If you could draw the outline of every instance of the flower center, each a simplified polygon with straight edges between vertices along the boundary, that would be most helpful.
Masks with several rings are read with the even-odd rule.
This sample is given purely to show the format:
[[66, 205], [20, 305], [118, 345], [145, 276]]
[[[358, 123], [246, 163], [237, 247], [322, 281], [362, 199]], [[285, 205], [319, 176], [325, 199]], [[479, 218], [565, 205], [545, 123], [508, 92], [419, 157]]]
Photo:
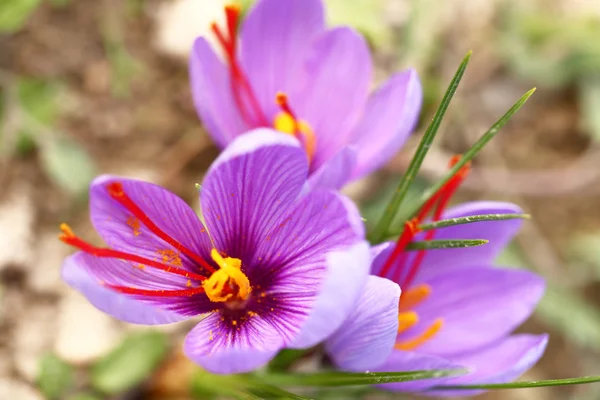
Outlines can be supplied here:
[[316, 148], [316, 137], [308, 122], [297, 118], [289, 105], [287, 97], [284, 93], [277, 93], [276, 100], [281, 110], [275, 117], [271, 125], [257, 98], [255, 93], [238, 59], [237, 48], [237, 34], [241, 11], [239, 5], [229, 5], [225, 7], [226, 21], [226, 30], [222, 30], [216, 23], [211, 23], [211, 29], [224, 51], [230, 74], [230, 85], [235, 104], [243, 120], [249, 128], [273, 126], [278, 131], [295, 136], [302, 143], [310, 163], [312, 159]]
[[251, 290], [249, 279], [241, 270], [241, 260], [237, 258], [226, 257], [222, 257], [214, 247], [211, 251], [211, 257], [219, 267], [219, 270], [213, 272], [209, 278], [204, 281], [202, 285], [208, 298], [213, 302], [245, 301], [249, 297]]

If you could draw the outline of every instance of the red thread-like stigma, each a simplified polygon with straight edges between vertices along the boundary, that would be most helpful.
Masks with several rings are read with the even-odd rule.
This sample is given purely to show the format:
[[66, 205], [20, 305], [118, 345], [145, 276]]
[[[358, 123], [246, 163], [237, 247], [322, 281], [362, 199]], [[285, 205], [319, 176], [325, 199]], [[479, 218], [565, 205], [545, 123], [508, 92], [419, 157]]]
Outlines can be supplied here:
[[121, 183], [119, 182], [112, 182], [106, 186], [108, 192], [111, 197], [118, 202], [137, 218], [153, 233], [158, 237], [177, 249], [177, 250], [186, 255], [209, 272], [215, 272], [214, 268], [198, 255], [181, 244], [159, 228], [147, 215], [125, 192]]
[[[236, 5], [230, 5], [225, 7], [227, 30], [227, 37], [216, 23], [211, 23], [211, 29], [224, 51], [230, 71], [230, 81], [232, 93], [237, 107], [242, 117], [246, 123], [250, 128], [270, 125], [268, 120], [263, 112], [251, 86], [246, 76], [241, 67], [237, 57], [237, 30], [239, 23], [241, 11], [240, 7]], [[248, 100], [250, 110], [246, 107], [246, 103], [244, 97]]]
[[100, 258], [111, 258], [124, 260], [136, 263], [169, 273], [192, 279], [202, 281], [208, 278], [201, 275], [178, 268], [160, 263], [156, 261], [132, 254], [111, 249], [97, 247], [82, 240], [73, 233], [69, 226], [65, 224], [61, 224], [60, 228], [63, 233], [58, 238], [65, 243], [81, 250], [84, 252]]

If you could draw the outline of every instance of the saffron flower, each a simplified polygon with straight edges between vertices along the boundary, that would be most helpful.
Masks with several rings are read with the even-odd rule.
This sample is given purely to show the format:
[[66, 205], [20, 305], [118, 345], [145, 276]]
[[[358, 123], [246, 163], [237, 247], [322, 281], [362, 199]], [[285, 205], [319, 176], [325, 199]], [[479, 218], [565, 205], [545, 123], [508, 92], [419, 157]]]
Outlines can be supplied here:
[[222, 62], [205, 38], [199, 37], [194, 44], [190, 59], [190, 72], [194, 102], [198, 113], [209, 133], [220, 147], [224, 147], [236, 137], [255, 127], [273, 127], [283, 133], [296, 137], [303, 147], [309, 160], [310, 185], [339, 188], [348, 181], [364, 176], [389, 160], [400, 148], [415, 127], [422, 101], [422, 90], [416, 72], [411, 69], [395, 74], [370, 95], [372, 64], [368, 46], [363, 37], [349, 27], [326, 28], [322, 0], [258, 0], [241, 23], [239, 6], [226, 6], [226, 28], [211, 25], [225, 58]]
[[[514, 380], [536, 363], [544, 352], [548, 339], [547, 335], [509, 334], [530, 316], [543, 294], [545, 285], [542, 278], [528, 271], [495, 267], [493, 262], [520, 228], [521, 220], [488, 221], [448, 227], [434, 231], [420, 232], [419, 227], [424, 216], [438, 203], [432, 219], [449, 219], [473, 215], [523, 213], [517, 205], [499, 202], [471, 202], [444, 210], [448, 200], [464, 176], [464, 171], [449, 181], [443, 189], [426, 204], [415, 219], [406, 223], [404, 231], [396, 243], [383, 243], [372, 248], [373, 256], [370, 281], [388, 280], [399, 284], [402, 289], [399, 303], [367, 284], [355, 310], [337, 332], [328, 339], [326, 348], [334, 362], [341, 368], [349, 370], [401, 371], [441, 369], [466, 369], [469, 373], [456, 377], [378, 385], [387, 390], [417, 392], [430, 395], [451, 396], [477, 394], [481, 391], [467, 390], [442, 390], [434, 386], [486, 383], [500, 383]], [[442, 240], [461, 239], [488, 239], [488, 243], [482, 246], [460, 249], [439, 249], [427, 251], [406, 251], [406, 247], [412, 240], [428, 240], [433, 238]], [[370, 345], [373, 336], [377, 338], [377, 349]]]
[[[362, 289], [369, 267], [369, 250], [358, 211], [348, 199], [330, 190], [316, 190], [302, 195], [308, 172], [306, 156], [295, 139], [268, 129], [260, 129], [237, 139], [220, 155], [208, 171], [201, 190], [202, 222], [188, 205], [175, 195], [154, 184], [112, 176], [100, 176], [90, 186], [90, 212], [93, 225], [109, 247], [97, 247], [78, 238], [67, 225], [62, 225], [62, 241], [82, 250], [66, 259], [63, 268], [63, 279], [84, 295], [94, 306], [118, 319], [132, 323], [149, 325], [170, 323], [200, 316], [204, 317], [187, 335], [184, 345], [186, 355], [209, 371], [220, 373], [232, 373], [249, 371], [264, 365], [283, 347], [307, 347], [321, 341], [339, 327], [350, 311]], [[343, 291], [326, 290], [344, 280]]]

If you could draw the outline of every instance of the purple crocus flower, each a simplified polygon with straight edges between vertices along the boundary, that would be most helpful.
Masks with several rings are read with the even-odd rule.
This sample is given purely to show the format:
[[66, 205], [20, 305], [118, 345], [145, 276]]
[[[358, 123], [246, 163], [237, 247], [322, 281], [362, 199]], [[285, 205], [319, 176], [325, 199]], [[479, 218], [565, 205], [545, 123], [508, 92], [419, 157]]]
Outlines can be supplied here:
[[372, 64], [367, 43], [356, 31], [348, 27], [326, 28], [322, 0], [258, 0], [240, 25], [238, 38], [239, 7], [226, 6], [227, 30], [213, 24], [212, 28], [224, 52], [225, 62], [221, 61], [204, 37], [197, 38], [191, 54], [190, 69], [193, 98], [199, 115], [208, 131], [219, 146], [224, 147], [236, 137], [255, 127], [274, 127], [283, 133], [295, 136], [302, 144], [310, 161], [310, 185], [338, 188], [348, 181], [364, 176], [389, 160], [401, 147], [415, 126], [422, 102], [422, 90], [416, 72], [410, 69], [394, 75], [371, 94]]
[[[336, 364], [342, 368], [352, 370], [397, 371], [466, 368], [470, 373], [457, 377], [379, 385], [386, 390], [417, 392], [429, 395], [447, 396], [472, 395], [481, 392], [472, 390], [439, 390], [434, 386], [485, 383], [499, 383], [514, 380], [536, 363], [544, 352], [548, 339], [547, 335], [509, 334], [529, 317], [543, 294], [544, 282], [539, 276], [528, 271], [493, 267], [493, 262], [520, 228], [521, 220], [510, 220], [481, 222], [444, 228], [436, 231], [435, 239], [488, 239], [488, 243], [482, 246], [462, 249], [448, 249], [423, 252], [403, 251], [398, 259], [393, 257], [397, 243], [384, 243], [373, 248], [372, 275], [358, 304], [371, 303], [370, 307], [359, 307], [327, 342], [326, 348]], [[474, 202], [460, 205], [446, 211], [440, 217], [446, 219], [485, 214], [522, 213], [521, 209], [514, 204], [497, 202]], [[390, 296], [383, 296], [380, 288], [391, 283], [388, 279], [399, 283], [402, 288], [399, 304], [391, 302]], [[427, 233], [419, 233], [412, 237], [416, 240], [428, 239]], [[375, 334], [378, 351], [373, 350], [371, 338]], [[394, 334], [390, 334], [390, 327], [398, 329]], [[407, 223], [406, 230], [412, 230], [411, 225]]]
[[[236, 140], [221, 154], [208, 171], [201, 190], [202, 222], [185, 202], [170, 192], [154, 184], [112, 176], [99, 177], [91, 184], [90, 209], [92, 224], [110, 248], [96, 247], [80, 239], [64, 224], [61, 240], [82, 250], [67, 258], [63, 267], [63, 279], [80, 292], [97, 308], [123, 321], [149, 325], [170, 323], [205, 315], [185, 339], [184, 351], [193, 360], [208, 370], [218, 373], [245, 372], [264, 365], [283, 347], [309, 347], [321, 341], [339, 327], [350, 311], [361, 291], [369, 269], [369, 251], [358, 211], [348, 199], [330, 190], [316, 190], [302, 195], [308, 172], [307, 158], [295, 139], [268, 129], [260, 129]], [[341, 281], [345, 282], [342, 290], [327, 290]]]

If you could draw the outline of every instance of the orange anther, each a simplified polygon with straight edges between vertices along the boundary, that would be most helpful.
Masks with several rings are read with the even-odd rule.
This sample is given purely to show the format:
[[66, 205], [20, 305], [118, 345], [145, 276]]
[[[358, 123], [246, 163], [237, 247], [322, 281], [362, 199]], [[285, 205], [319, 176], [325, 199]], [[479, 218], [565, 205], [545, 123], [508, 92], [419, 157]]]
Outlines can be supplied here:
[[410, 340], [400, 341], [395, 345], [395, 349], [400, 350], [408, 351], [413, 350], [429, 340], [435, 336], [443, 326], [443, 319], [436, 319], [423, 333], [416, 337]]

